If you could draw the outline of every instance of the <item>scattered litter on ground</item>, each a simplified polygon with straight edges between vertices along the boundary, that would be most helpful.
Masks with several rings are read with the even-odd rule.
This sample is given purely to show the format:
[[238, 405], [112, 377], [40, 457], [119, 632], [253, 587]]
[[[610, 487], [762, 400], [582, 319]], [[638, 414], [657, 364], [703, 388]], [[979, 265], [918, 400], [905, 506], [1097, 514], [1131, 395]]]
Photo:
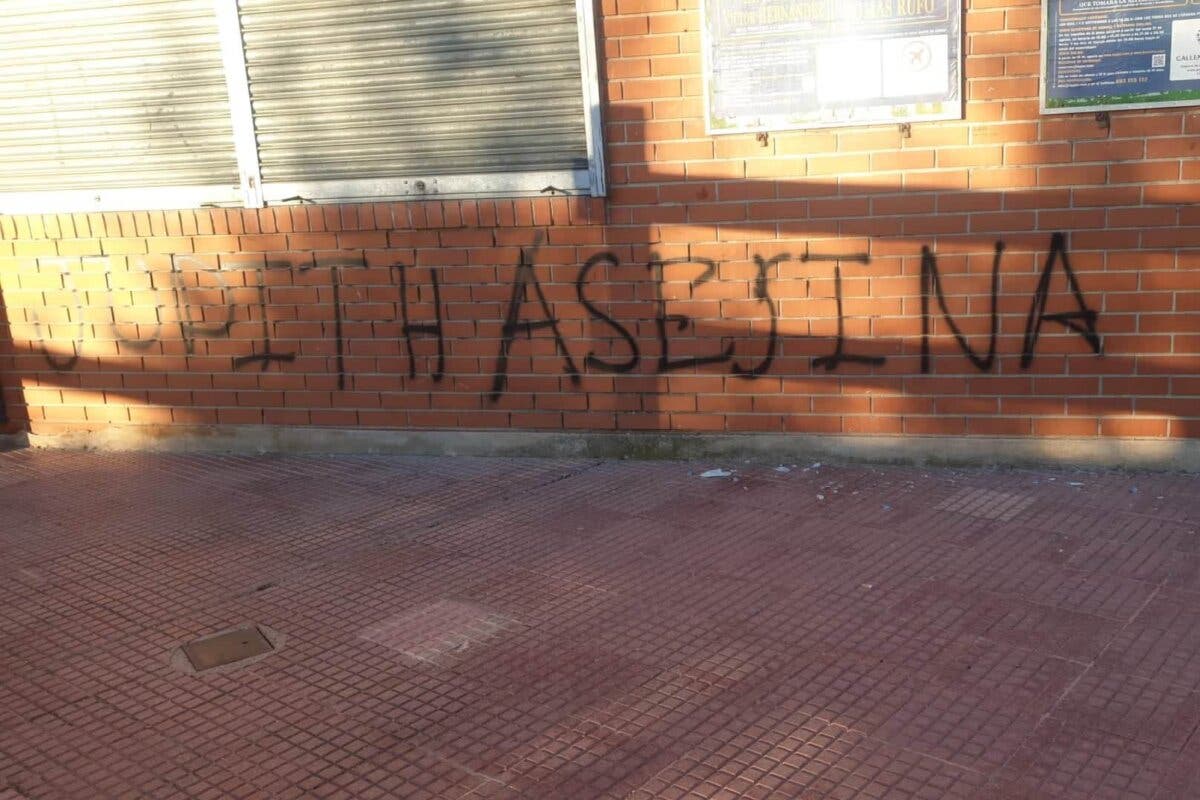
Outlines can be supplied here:
[[1082, 482], [1068, 482], [1068, 485], [1074, 487], [1080, 487], [1084, 485]]
[[791, 471], [789, 467], [782, 465], [776, 467], [774, 471], [781, 474], [786, 474]]
[[723, 478], [732, 476], [733, 472], [726, 470], [717, 468], [708, 470], [700, 474], [700, 478]]
[[816, 496], [819, 501], [824, 501], [825, 499], [825, 495], [821, 494], [817, 494]]

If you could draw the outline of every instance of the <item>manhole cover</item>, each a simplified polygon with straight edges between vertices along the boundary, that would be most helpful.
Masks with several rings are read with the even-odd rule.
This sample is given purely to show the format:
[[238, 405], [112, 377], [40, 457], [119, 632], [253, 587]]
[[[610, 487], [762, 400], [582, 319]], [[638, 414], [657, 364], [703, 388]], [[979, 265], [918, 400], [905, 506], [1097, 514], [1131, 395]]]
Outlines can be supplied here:
[[183, 645], [181, 649], [194, 671], [199, 672], [214, 668], [259, 658], [272, 652], [277, 648], [258, 626], [245, 626], [196, 640]]

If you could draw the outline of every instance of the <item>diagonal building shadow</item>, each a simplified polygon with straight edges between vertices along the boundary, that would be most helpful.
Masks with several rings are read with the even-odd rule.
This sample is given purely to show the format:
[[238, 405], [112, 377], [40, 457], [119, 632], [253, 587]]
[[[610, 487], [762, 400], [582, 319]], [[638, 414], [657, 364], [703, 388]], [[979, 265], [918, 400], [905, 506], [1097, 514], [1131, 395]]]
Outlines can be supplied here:
[[[422, 223], [399, 229], [375, 225], [392, 238], [390, 248], [359, 244], [363, 234], [321, 222], [291, 231], [289, 242], [314, 233], [341, 248], [111, 258], [103, 274], [60, 279], [59, 307], [37, 308], [22, 289], [6, 380], [10, 410], [84, 406], [79, 419], [54, 411], [65, 424], [120, 422], [318, 424], [429, 428], [500, 428], [1014, 435], [1196, 436], [1200, 424], [1200, 325], [1194, 312], [1155, 304], [1187, 289], [1196, 267], [1179, 230], [1192, 223], [1177, 185], [1144, 186], [1136, 208], [1101, 194], [1086, 208], [1076, 201], [1114, 187], [997, 189], [969, 187], [970, 170], [897, 170], [878, 179], [783, 175], [794, 158], [819, 159], [829, 132], [780, 134], [764, 162], [778, 177], [731, 176], [715, 162], [656, 164], [658, 143], [627, 141], [650, 123], [625, 104], [610, 105], [611, 194], [607, 201], [538, 198], [498, 225]], [[1081, 120], [1057, 118], [1036, 127], [1040, 137], [1106, 136]], [[746, 169], [753, 136], [707, 140]], [[905, 152], [900, 132], [875, 132], [879, 147]], [[62, 259], [41, 258], [39, 274], [59, 272]], [[95, 260], [67, 260], [69, 269], [96, 270]], [[76, 347], [71, 340], [85, 321], [89, 336]]]

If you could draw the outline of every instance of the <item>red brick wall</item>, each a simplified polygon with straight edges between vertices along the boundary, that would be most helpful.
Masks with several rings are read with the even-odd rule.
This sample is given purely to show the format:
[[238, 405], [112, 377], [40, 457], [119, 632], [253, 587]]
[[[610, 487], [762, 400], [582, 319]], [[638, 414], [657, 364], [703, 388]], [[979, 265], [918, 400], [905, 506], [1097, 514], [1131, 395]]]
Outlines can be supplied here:
[[[111, 423], [251, 423], [408, 428], [632, 429], [1056, 436], [1200, 437], [1200, 109], [1113, 113], [1108, 127], [1089, 114], [1042, 117], [1038, 112], [1039, 3], [975, 0], [966, 10], [966, 121], [913, 124], [910, 138], [895, 126], [747, 135], [708, 137], [703, 131], [697, 3], [692, 0], [604, 0], [602, 21], [610, 191], [604, 200], [556, 198], [0, 217], [0, 282], [10, 335], [1, 383], [9, 416], [41, 434], [94, 428]], [[939, 305], [937, 287], [974, 358], [968, 357]], [[996, 354], [988, 358], [995, 268]], [[1044, 309], [1035, 301], [1048, 266]]]

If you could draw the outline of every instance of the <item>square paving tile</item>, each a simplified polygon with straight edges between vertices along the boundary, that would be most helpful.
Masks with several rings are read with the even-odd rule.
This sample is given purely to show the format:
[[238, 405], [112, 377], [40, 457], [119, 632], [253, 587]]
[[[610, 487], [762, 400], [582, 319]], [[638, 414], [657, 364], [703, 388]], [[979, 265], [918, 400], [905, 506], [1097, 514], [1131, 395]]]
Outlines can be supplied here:
[[[797, 465], [717, 464], [396, 457], [206, 456], [12, 451], [0, 459], [0, 800], [118, 797], [523, 800], [658, 798], [1013, 800], [1017, 798], [1194, 800], [1200, 793], [1200, 513], [1195, 475]], [[186, 673], [170, 660], [181, 643], [251, 622], [282, 637], [279, 649], [233, 668]], [[699, 477], [712, 466], [736, 467], [726, 480]]]
[[1154, 797], [1166, 781], [1175, 762], [1175, 754], [1147, 743], [1129, 739], [1099, 730], [1069, 726], [1061, 721], [1052, 719], [1040, 727], [999, 775], [998, 798], [1061, 798], [1065, 800], [1135, 800]]

